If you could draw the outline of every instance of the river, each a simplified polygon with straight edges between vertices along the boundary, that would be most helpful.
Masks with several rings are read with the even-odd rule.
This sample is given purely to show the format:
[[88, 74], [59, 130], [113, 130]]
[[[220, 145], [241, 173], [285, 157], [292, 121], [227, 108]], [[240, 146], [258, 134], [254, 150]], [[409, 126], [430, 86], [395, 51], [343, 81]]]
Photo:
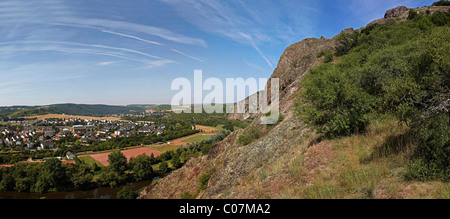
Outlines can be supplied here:
[[83, 191], [63, 192], [41, 193], [24, 193], [13, 191], [0, 192], [0, 199], [44, 199], [42, 198], [49, 199], [115, 199], [117, 192], [121, 190], [126, 185], [130, 186], [133, 191], [139, 190], [150, 185], [153, 181], [144, 181], [140, 182], [130, 183], [121, 186], [117, 188], [103, 187], [98, 188], [91, 190]]

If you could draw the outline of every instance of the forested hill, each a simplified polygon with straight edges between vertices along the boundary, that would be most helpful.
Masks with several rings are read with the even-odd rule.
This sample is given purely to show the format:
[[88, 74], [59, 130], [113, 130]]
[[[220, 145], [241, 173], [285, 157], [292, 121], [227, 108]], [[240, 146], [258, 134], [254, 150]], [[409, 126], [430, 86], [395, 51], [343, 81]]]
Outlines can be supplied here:
[[102, 105], [75, 104], [74, 104], [53, 104], [55, 105], [41, 106], [22, 106], [0, 107], [0, 118], [6, 119], [7, 118], [15, 118], [29, 116], [51, 114], [55, 113], [60, 114], [65, 113], [63, 114], [86, 116], [102, 116], [114, 114], [135, 113], [143, 112], [148, 109], [158, 109], [159, 105], [132, 105], [124, 106]]
[[50, 107], [62, 113], [73, 115], [96, 116], [113, 114], [117, 114], [135, 112], [143, 112], [146, 108], [143, 106], [123, 106], [101, 105], [95, 105], [75, 104], [58, 104], [50, 106]]

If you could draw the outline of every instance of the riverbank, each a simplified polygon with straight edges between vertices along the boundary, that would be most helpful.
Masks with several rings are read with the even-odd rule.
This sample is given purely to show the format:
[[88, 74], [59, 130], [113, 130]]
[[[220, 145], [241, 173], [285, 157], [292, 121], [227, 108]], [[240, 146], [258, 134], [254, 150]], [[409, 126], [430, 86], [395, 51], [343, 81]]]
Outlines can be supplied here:
[[14, 191], [10, 191], [0, 192], [0, 199], [116, 199], [116, 195], [123, 187], [128, 186], [134, 191], [138, 191], [152, 184], [153, 181], [144, 181], [140, 182], [128, 183], [127, 184], [120, 186], [116, 188], [104, 187], [100, 187], [95, 189], [83, 191], [62, 192], [40, 193], [27, 193]]

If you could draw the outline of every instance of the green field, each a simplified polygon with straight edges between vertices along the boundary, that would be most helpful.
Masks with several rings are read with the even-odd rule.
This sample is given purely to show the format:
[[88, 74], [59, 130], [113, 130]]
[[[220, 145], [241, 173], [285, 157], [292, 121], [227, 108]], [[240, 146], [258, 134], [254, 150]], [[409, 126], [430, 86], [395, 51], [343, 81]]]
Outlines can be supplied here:
[[[142, 146], [129, 147], [126, 149], [134, 149], [144, 147], [158, 151], [162, 152], [163, 153], [169, 151], [173, 151], [178, 149], [179, 147], [179, 145], [173, 145], [166, 144], [162, 145], [158, 145]], [[78, 158], [83, 162], [88, 165], [92, 167], [94, 163], [98, 165], [96, 166], [104, 166], [99, 162], [95, 160], [95, 159], [90, 156], [79, 156]], [[97, 152], [93, 152], [83, 153], [83, 155], [90, 155], [100, 153], [106, 153], [116, 151], [114, 150], [104, 150], [106, 151]]]
[[100, 162], [97, 161], [93, 158], [89, 156], [81, 156], [83, 157], [78, 157], [82, 162], [90, 166], [93, 166], [95, 164], [100, 167], [103, 166]]
[[173, 151], [178, 149], [179, 147], [179, 145], [165, 144], [163, 145], [156, 145], [146, 146], [147, 148], [162, 152], [163, 153], [169, 151]]
[[[218, 129], [218, 131], [224, 130], [223, 127], [225, 125], [218, 125], [215, 127], [214, 128]], [[241, 130], [242, 128], [238, 126], [234, 126], [234, 131]]]
[[182, 141], [182, 142], [189, 143], [194, 143], [201, 142], [201, 141], [210, 139], [213, 136], [211, 135], [196, 135], [198, 136], [194, 136], [194, 137], [183, 140]]

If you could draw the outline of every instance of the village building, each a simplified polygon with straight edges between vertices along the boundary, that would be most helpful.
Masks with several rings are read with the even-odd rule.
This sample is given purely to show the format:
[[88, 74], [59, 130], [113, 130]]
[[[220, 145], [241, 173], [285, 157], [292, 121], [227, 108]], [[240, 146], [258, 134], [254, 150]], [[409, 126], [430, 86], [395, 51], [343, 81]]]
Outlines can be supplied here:
[[75, 157], [76, 156], [75, 153], [68, 151], [66, 154], [67, 161], [68, 160], [73, 160]]
[[86, 127], [82, 125], [74, 125], [72, 128], [72, 132], [75, 133], [81, 133], [86, 132]]

